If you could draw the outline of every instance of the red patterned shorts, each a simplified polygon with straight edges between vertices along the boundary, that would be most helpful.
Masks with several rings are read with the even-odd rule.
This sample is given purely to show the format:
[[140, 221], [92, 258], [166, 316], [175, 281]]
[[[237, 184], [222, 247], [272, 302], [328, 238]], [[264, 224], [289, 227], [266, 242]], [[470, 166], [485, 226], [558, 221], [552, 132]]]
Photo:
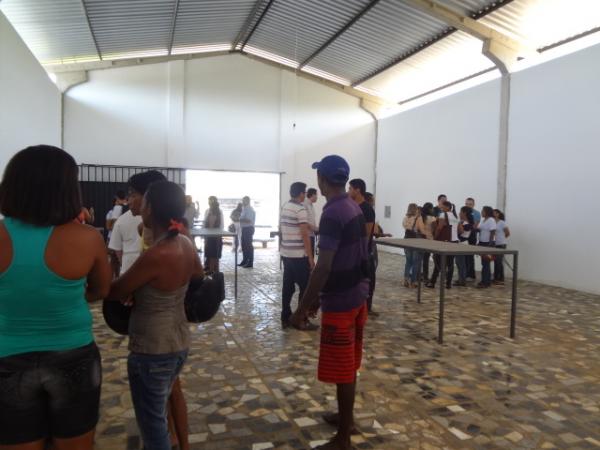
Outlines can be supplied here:
[[318, 379], [323, 382], [338, 384], [346, 384], [355, 382], [356, 372], [361, 366], [363, 343], [363, 332], [367, 319], [367, 306], [365, 302], [362, 306], [346, 312], [323, 312], [321, 324], [321, 338], [318, 368]]

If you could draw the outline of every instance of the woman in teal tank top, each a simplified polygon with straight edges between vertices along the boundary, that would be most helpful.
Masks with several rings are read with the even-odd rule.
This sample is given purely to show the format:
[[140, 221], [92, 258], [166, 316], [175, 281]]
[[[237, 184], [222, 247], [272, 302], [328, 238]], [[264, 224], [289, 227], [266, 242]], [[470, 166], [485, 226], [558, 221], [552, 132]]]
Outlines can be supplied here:
[[5, 217], [0, 224], [0, 447], [7, 445], [43, 450], [49, 442], [61, 449], [93, 448], [93, 437], [98, 415], [101, 375], [100, 357], [92, 332], [92, 317], [87, 302], [103, 298], [107, 295], [110, 283], [110, 269], [102, 236], [93, 228], [75, 222], [81, 208], [77, 165], [70, 155], [59, 148], [41, 145], [20, 151], [8, 163], [0, 187], [0, 211]]

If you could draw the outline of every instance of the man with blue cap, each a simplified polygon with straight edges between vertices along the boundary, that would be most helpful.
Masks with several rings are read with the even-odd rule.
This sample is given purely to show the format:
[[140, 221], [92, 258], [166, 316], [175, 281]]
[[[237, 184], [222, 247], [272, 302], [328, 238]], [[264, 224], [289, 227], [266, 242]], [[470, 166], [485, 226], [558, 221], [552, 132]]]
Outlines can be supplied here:
[[337, 424], [338, 430], [333, 440], [316, 448], [324, 450], [351, 450], [350, 436], [354, 429], [353, 411], [356, 385], [356, 375], [361, 363], [363, 342], [363, 332], [367, 317], [366, 301], [369, 293], [368, 264], [368, 242], [364, 217], [360, 208], [348, 195], [345, 190], [350, 172], [349, 164], [339, 155], [329, 155], [311, 166], [317, 170], [318, 184], [322, 194], [327, 200], [320, 221], [319, 257], [299, 306], [289, 320], [294, 326], [301, 327], [308, 317], [316, 315], [318, 308], [322, 309], [320, 350], [318, 368], [318, 379], [323, 382], [337, 384], [338, 414], [324, 416], [327, 422]]

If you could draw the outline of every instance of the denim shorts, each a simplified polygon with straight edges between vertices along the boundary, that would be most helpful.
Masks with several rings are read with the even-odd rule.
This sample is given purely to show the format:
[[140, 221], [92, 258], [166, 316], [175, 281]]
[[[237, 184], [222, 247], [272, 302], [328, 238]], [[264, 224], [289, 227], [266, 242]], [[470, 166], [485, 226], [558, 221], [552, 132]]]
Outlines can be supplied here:
[[173, 383], [180, 372], [187, 357], [188, 349], [180, 352], [165, 354], [150, 354], [130, 353], [128, 359], [128, 374], [132, 400], [140, 433], [146, 450], [171, 450], [167, 419], [167, 403]]
[[26, 353], [0, 358], [0, 445], [13, 445], [31, 442], [46, 438], [73, 438], [84, 434], [94, 429], [98, 421], [101, 380], [101, 360], [97, 346], [93, 342], [87, 346], [65, 351], [47, 351]]

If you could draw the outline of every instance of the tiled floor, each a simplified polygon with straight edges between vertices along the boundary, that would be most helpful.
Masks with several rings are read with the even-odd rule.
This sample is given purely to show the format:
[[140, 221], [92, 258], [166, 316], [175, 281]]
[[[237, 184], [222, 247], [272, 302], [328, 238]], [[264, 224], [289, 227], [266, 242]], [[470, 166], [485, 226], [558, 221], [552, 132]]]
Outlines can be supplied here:
[[[416, 304], [415, 291], [400, 287], [399, 274], [404, 262], [400, 256], [381, 253], [375, 304], [381, 315], [367, 324], [364, 364], [359, 379], [356, 413], [362, 434], [352, 439], [356, 448], [371, 449], [600, 449], [600, 297], [526, 282], [519, 283], [520, 295], [516, 340], [508, 339], [509, 287], [484, 290], [453, 288], [447, 295], [445, 344], [436, 344], [437, 298], [432, 291], [425, 291], [422, 304]], [[192, 349], [182, 378], [189, 409], [192, 449], [306, 449], [331, 436], [333, 430], [323, 423], [321, 413], [335, 408], [334, 388], [315, 381], [319, 334], [280, 330], [279, 306], [281, 274], [276, 251], [257, 249], [254, 270], [240, 269], [239, 299], [233, 300], [232, 253], [224, 255], [223, 263], [228, 279], [228, 297], [216, 319], [194, 329]], [[104, 377], [100, 423], [97, 432], [97, 450], [140, 449], [126, 377], [127, 340], [112, 333], [105, 326], [95, 305], [95, 333], [103, 355]]]

